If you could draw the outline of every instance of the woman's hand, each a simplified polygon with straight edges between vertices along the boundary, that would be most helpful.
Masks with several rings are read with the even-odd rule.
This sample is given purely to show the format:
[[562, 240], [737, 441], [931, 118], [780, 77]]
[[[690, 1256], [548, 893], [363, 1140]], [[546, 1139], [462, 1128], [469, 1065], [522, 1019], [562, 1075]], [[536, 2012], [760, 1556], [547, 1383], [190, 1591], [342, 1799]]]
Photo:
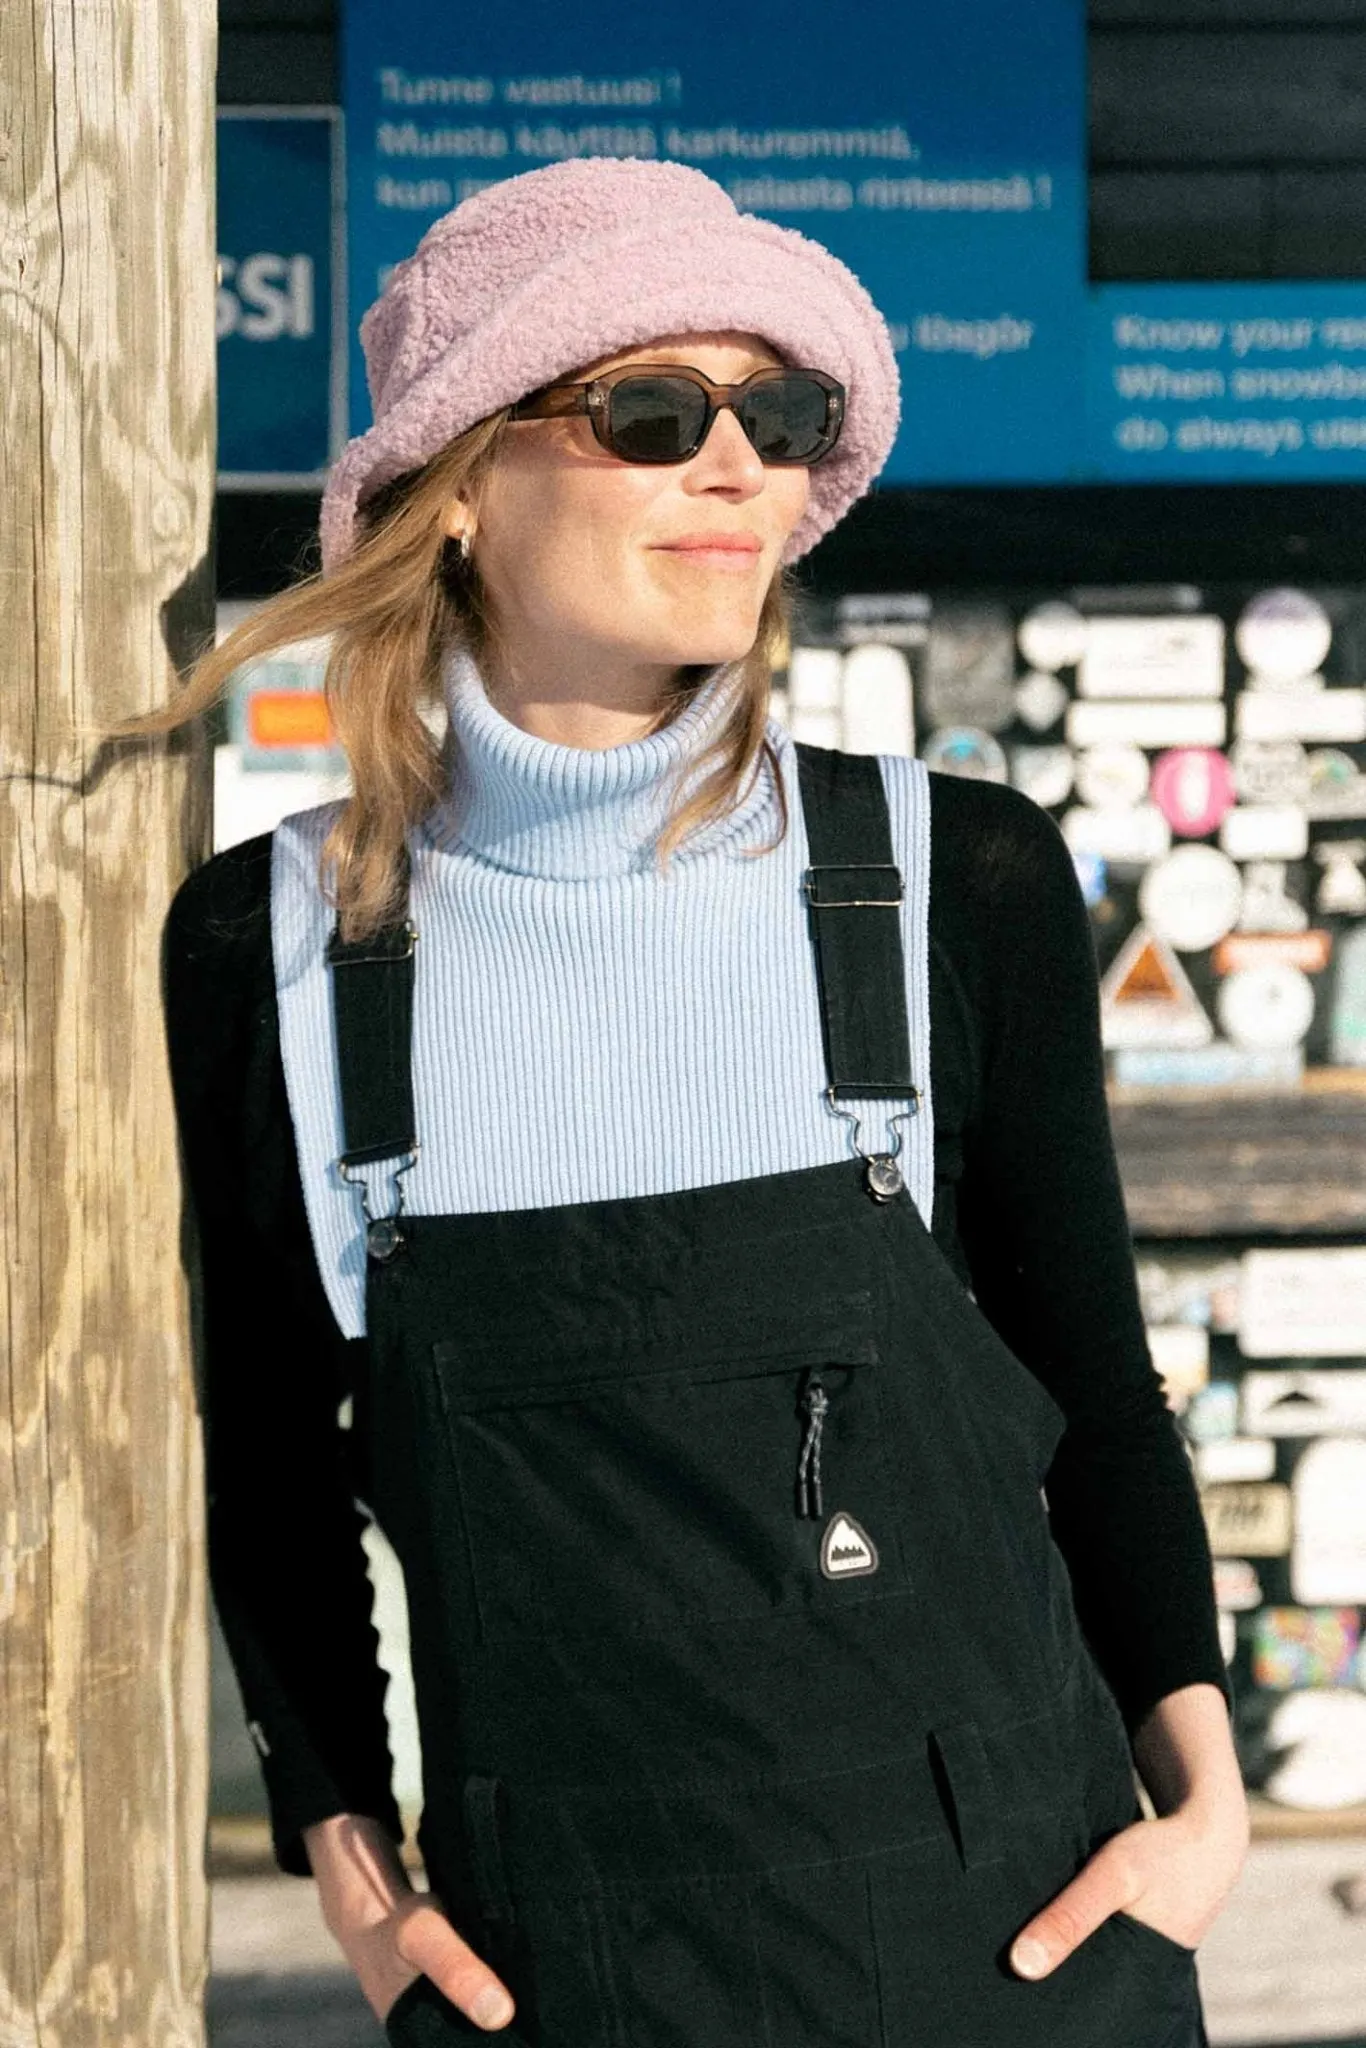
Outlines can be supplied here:
[[1198, 1812], [1182, 1811], [1163, 1818], [1140, 1820], [1109, 1838], [1061, 1892], [1018, 1933], [1009, 1958], [1019, 1974], [1032, 1979], [1049, 1974], [1116, 1910], [1123, 1910], [1175, 1941], [1194, 1949], [1218, 1915], [1241, 1867], [1242, 1855], [1227, 1838], [1227, 1830], [1210, 1830]]
[[318, 1886], [323, 1920], [343, 1951], [379, 2021], [383, 2022], [401, 1993], [423, 1973], [474, 2024], [489, 2030], [505, 2027], [515, 2012], [513, 1997], [497, 1975], [459, 1935], [435, 1892], [413, 1890], [394, 1842], [379, 1822], [362, 1815], [342, 1814], [304, 1829], [303, 1839]]
[[1194, 1949], [1217, 1917], [1241, 1869], [1249, 1842], [1249, 1816], [1224, 1698], [1216, 1687], [1204, 1682], [1183, 1688], [1159, 1700], [1135, 1732], [1132, 1748], [1157, 1818], [1140, 1820], [1110, 1837], [1060, 1893], [1019, 1932], [1011, 1948], [1011, 1965], [1027, 1979], [1047, 1975], [1115, 1911], [1122, 1910], [1176, 1942]]

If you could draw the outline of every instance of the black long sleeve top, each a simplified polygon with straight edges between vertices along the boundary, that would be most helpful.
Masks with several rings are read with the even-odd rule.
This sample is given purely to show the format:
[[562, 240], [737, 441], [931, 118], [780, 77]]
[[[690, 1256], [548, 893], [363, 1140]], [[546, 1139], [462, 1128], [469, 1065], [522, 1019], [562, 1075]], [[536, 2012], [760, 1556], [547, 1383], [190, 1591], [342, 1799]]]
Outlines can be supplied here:
[[[1068, 1421], [1046, 1484], [1052, 1532], [1070, 1572], [1079, 1619], [1131, 1732], [1162, 1696], [1201, 1681], [1233, 1698], [1218, 1638], [1210, 1554], [1191, 1468], [1148, 1352], [1104, 1088], [1095, 960], [1090, 925], [1067, 848], [1049, 815], [1010, 789], [931, 773], [930, 1010], [935, 1142], [934, 1238], [995, 1328], [1058, 1402]], [[365, 1339], [341, 1335], [322, 1290], [306, 1219], [279, 1044], [270, 931], [270, 836], [263, 835], [213, 857], [175, 895], [165, 932], [165, 1019], [185, 1178], [199, 1245], [209, 1564], [214, 1599], [261, 1759], [279, 1868], [309, 1875], [302, 1829], [343, 1810], [374, 1816], [401, 1841], [364, 1551], [360, 1454], [338, 1411], [359, 1376]]]

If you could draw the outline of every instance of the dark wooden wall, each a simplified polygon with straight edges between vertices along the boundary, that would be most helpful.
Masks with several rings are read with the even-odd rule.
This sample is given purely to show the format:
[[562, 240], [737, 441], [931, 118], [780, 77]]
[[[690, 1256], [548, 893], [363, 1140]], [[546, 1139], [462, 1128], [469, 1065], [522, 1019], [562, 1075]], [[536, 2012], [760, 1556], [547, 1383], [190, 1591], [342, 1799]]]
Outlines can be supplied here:
[[[1366, 0], [1089, 0], [1091, 269], [1096, 280], [1366, 277]], [[940, 587], [999, 581], [1254, 580], [1356, 581], [1366, 560], [1366, 489], [1352, 486], [1149, 487], [888, 491], [865, 501], [808, 560], [813, 586]], [[330, 103], [338, 100], [337, 0], [220, 0], [220, 103]], [[264, 593], [287, 576], [316, 523], [316, 498], [225, 498], [219, 504], [218, 544], [223, 594]]]
[[1361, 0], [1092, 0], [1090, 41], [1091, 267], [1096, 279], [1361, 277], [1366, 274], [1366, 7]]

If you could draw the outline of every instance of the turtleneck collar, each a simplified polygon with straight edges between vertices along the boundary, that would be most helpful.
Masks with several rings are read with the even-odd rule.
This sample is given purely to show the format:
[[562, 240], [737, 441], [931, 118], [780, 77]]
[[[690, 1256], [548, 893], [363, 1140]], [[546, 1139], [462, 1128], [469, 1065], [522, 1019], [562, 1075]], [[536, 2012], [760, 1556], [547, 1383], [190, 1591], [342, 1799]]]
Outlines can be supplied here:
[[[449, 792], [427, 817], [425, 832], [444, 851], [465, 851], [505, 870], [552, 879], [579, 879], [646, 871], [654, 866], [653, 843], [678, 794], [681, 765], [711, 743], [725, 714], [733, 668], [721, 663], [702, 679], [689, 703], [665, 728], [637, 740], [599, 750], [546, 741], [510, 721], [491, 701], [470, 652], [456, 647], [443, 663], [443, 687], [449, 718], [445, 752]], [[678, 861], [766, 836], [774, 796], [766, 766], [761, 762], [736, 810], [692, 833], [677, 850]], [[782, 738], [782, 728], [769, 719], [769, 739]]]

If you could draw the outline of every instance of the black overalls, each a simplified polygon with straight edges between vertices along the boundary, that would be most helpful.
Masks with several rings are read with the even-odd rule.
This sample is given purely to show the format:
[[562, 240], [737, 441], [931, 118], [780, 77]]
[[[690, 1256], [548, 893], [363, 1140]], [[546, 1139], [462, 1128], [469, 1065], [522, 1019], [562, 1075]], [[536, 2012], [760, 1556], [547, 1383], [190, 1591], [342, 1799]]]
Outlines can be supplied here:
[[[518, 2001], [511, 2027], [486, 2036], [421, 1975], [398, 1998], [386, 2026], [399, 2048], [477, 2038], [557, 2048], [1195, 2048], [1204, 2042], [1193, 1951], [1119, 1912], [1044, 1981], [1018, 1979], [1005, 1958], [1012, 1937], [1112, 1832], [1140, 1818], [1125, 1727], [1081, 1635], [1040, 1490], [1065, 1418], [994, 1332], [933, 1242], [890, 1154], [854, 1154], [845, 1162], [659, 1194], [507, 1212], [381, 1216], [368, 1225], [367, 1376], [355, 1405], [373, 1510], [405, 1572], [424, 1779], [420, 1843], [430, 1881], [460, 1933], [498, 1971]], [[806, 876], [832, 1100], [896, 1096], [913, 1103], [896, 872], [877, 761], [797, 747], [812, 866]], [[413, 1155], [415, 1128], [408, 1051], [415, 953], [406, 923], [367, 944], [329, 946], [349, 1165]]]

